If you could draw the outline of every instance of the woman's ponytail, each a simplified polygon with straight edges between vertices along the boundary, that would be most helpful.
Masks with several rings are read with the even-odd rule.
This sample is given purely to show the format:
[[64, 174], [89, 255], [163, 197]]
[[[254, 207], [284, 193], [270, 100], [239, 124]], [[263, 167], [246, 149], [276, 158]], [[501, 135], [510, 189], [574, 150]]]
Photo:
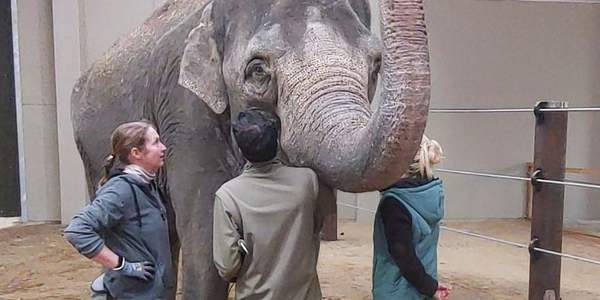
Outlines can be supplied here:
[[100, 180], [98, 184], [98, 188], [99, 187], [103, 185], [108, 181], [110, 174], [111, 171], [114, 165], [116, 158], [114, 154], [110, 154], [105, 158], [105, 162], [103, 168], [103, 172], [102, 170], [103, 175]]
[[439, 143], [435, 140], [429, 140], [427, 147], [428, 156], [429, 160], [431, 166], [438, 164], [442, 161], [443, 155], [443, 151]]
[[434, 140], [430, 139], [425, 135], [423, 135], [421, 143], [419, 149], [414, 158], [414, 160], [402, 178], [418, 177], [430, 179], [434, 178], [433, 170], [433, 166], [439, 164], [443, 158], [443, 152], [442, 148], [438, 142]]
[[430, 139], [424, 135], [421, 143], [421, 147], [419, 151], [421, 155], [421, 159], [419, 163], [420, 167], [421, 176], [431, 179], [434, 178], [433, 171], [433, 166], [438, 164], [442, 161], [443, 155], [443, 151], [440, 145], [436, 140]]

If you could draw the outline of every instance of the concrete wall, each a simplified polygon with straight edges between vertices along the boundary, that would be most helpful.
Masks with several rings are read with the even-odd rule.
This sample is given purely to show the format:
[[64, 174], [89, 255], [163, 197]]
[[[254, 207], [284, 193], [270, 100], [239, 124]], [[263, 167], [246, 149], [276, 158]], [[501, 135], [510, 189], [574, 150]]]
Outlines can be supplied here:
[[[590, 4], [455, 0], [429, 2], [430, 22], [432, 33], [433, 107], [532, 107], [537, 101], [546, 99], [568, 101], [571, 106], [600, 106], [600, 4]], [[432, 115], [428, 128], [430, 133], [441, 141], [446, 151], [446, 168], [480, 170], [515, 175], [524, 175], [523, 162], [532, 161], [534, 120], [532, 114], [470, 115]], [[444, 177], [448, 186], [448, 215], [452, 217], [518, 217], [522, 215], [522, 204], [525, 189], [522, 183], [490, 180], [451, 175]], [[600, 127], [597, 113], [574, 113], [570, 115], [567, 166], [572, 167], [600, 168], [597, 158], [600, 153], [600, 140], [593, 138]], [[600, 194], [580, 189], [566, 188], [565, 217], [569, 223], [579, 219], [600, 218]], [[568, 179], [579, 179], [600, 182], [599, 178], [567, 176]]]
[[70, 95], [74, 84], [78, 77], [90, 67], [117, 39], [131, 31], [140, 24], [158, 7], [165, 1], [161, 0], [131, 0], [125, 1], [115, 0], [105, 1], [83, 0], [53, 0], [54, 24], [54, 45], [56, 56], [56, 76], [57, 80], [56, 93], [59, 104], [57, 108], [58, 116], [60, 164], [61, 178], [60, 184], [61, 196], [61, 218], [63, 223], [68, 222], [74, 214], [84, 206], [87, 198], [82, 164], [75, 146], [70, 115]]
[[[426, 0], [426, 10], [430, 36], [432, 77], [432, 107], [530, 107], [540, 99], [568, 100], [571, 106], [600, 106], [600, 5], [579, 3], [467, 0], [440, 1]], [[131, 31], [165, 0], [96, 1], [92, 0], [57, 0], [51, 1], [13, 0], [18, 6], [20, 89], [16, 92], [21, 94], [26, 174], [28, 211], [32, 219], [60, 219], [66, 223], [86, 202], [82, 165], [74, 145], [70, 116], [70, 94], [75, 80], [119, 37]], [[426, 131], [442, 143], [446, 151], [445, 168], [474, 170], [524, 176], [524, 162], [532, 160], [534, 119], [530, 114], [494, 115], [450, 115], [432, 114]], [[518, 183], [440, 174], [447, 186], [447, 215], [452, 218], [522, 217], [525, 197], [525, 185]], [[569, 131], [568, 166], [600, 168], [594, 158], [600, 154], [600, 143], [593, 131], [600, 128], [600, 121], [595, 114], [572, 114]], [[566, 219], [571, 222], [583, 219], [598, 219], [600, 214], [600, 194], [589, 191], [567, 188]], [[339, 193], [340, 202], [375, 209], [378, 193], [356, 194]], [[371, 214], [340, 207], [340, 215], [364, 222], [371, 222]], [[570, 179], [599, 182], [599, 178], [569, 175]]]
[[58, 112], [59, 116], [61, 165], [61, 180], [62, 219], [63, 223], [68, 222], [72, 216], [76, 212], [84, 205], [87, 198], [81, 161], [75, 147], [70, 116], [70, 95], [75, 81], [84, 72], [119, 38], [128, 33], [143, 22], [163, 1], [132, 0], [126, 1], [112, 0], [108, 1], [78, 0], [54, 0], [54, 17], [57, 21], [55, 27], [55, 48], [58, 54], [55, 60], [65, 62], [57, 64], [56, 75], [60, 83], [57, 87], [57, 94], [60, 103]]
[[54, 58], [52, 32], [52, 10], [51, 3], [47, 1], [27, 0], [16, 1], [16, 10], [13, 4], [13, 14], [16, 14], [16, 27], [12, 29], [18, 33], [18, 45], [18, 54], [15, 58], [15, 63], [19, 71], [14, 75], [19, 76], [17, 85], [21, 117], [21, 122], [18, 126], [23, 138], [24, 169], [26, 180], [22, 183], [26, 197], [22, 209], [26, 211], [24, 215], [28, 220], [37, 221], [56, 220], [60, 219], [60, 209], [59, 192], [56, 188], [59, 184], [56, 105], [54, 71]]
[[86, 198], [82, 166], [74, 144], [70, 115], [70, 96], [75, 80], [119, 37], [130, 31], [144, 20], [164, 0], [94, 1], [61, 0], [57, 1], [18, 0], [12, 1], [15, 44], [15, 73], [17, 85], [17, 108], [21, 155], [20, 161], [23, 175], [21, 200], [23, 205], [23, 219], [31, 221], [61, 220], [66, 223], [85, 203]]
[[[454, 108], [531, 107], [539, 100], [555, 100], [568, 101], [571, 107], [600, 106], [600, 4], [541, 2], [463, 0], [443, 1], [429, 0], [425, 3], [430, 40], [432, 79], [431, 108]], [[427, 132], [444, 146], [446, 159], [441, 168], [469, 170], [520, 176], [525, 176], [524, 163], [533, 160], [534, 118], [530, 113], [515, 114], [478, 114], [460, 115], [430, 114]], [[439, 174], [447, 187], [446, 213], [449, 218], [515, 218], [523, 216], [526, 187], [524, 183], [453, 175]], [[600, 128], [600, 120], [597, 113], [574, 113], [570, 115], [567, 166], [600, 169], [597, 158], [600, 153], [600, 140], [597, 133]], [[565, 203], [565, 222], [575, 223], [579, 220], [600, 219], [600, 192], [571, 188], [567, 188]], [[377, 192], [357, 196], [340, 193], [340, 199], [359, 206], [374, 209], [378, 200]], [[340, 208], [340, 215], [368, 222], [372, 219], [371, 213], [361, 212], [348, 214], [348, 210]], [[566, 179], [600, 182], [600, 177], [576, 176], [569, 174]]]

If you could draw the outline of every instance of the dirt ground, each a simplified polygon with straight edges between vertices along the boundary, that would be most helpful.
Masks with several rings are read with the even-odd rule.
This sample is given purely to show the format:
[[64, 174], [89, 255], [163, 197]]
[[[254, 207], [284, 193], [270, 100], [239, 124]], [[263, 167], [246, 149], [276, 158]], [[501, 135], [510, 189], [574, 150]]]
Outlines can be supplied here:
[[[61, 226], [54, 224], [18, 226], [0, 230], [0, 299], [87, 299], [89, 281], [97, 275], [99, 269], [91, 262], [78, 255], [61, 237]], [[529, 255], [526, 250], [463, 236], [450, 232], [442, 232], [439, 248], [439, 270], [442, 280], [454, 285], [451, 299], [527, 299]], [[340, 222], [339, 227], [340, 241], [322, 243], [319, 267], [319, 274], [325, 299], [333, 300], [344, 299], [370, 299], [372, 250], [371, 236], [372, 226], [347, 222]], [[562, 299], [600, 299], [600, 266], [563, 259], [562, 286]], [[456, 221], [446, 222], [447, 226], [464, 229], [522, 243], [529, 239], [529, 222], [511, 219], [510, 221]], [[564, 237], [564, 252], [594, 259], [600, 259], [600, 238], [582, 234], [567, 232]]]

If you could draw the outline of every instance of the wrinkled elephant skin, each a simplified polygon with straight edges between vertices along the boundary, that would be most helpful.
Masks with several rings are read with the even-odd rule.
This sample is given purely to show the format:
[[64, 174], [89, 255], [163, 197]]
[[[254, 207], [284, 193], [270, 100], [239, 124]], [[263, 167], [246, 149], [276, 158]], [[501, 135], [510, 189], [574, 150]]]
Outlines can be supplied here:
[[[219, 278], [212, 263], [212, 214], [214, 193], [221, 184], [240, 173], [244, 161], [230, 135], [230, 119], [246, 107], [256, 106], [276, 112], [282, 120], [281, 146], [284, 158], [291, 164], [313, 168], [325, 184], [333, 188], [355, 192], [379, 189], [388, 186], [400, 177], [415, 153], [425, 126], [430, 92], [429, 58], [422, 0], [386, 0], [380, 3], [383, 39], [379, 40], [370, 30], [370, 13], [368, 0], [231, 0], [213, 1], [171, 0], [159, 9], [142, 25], [111, 48], [76, 84], [72, 97], [72, 116], [77, 145], [84, 164], [91, 195], [99, 178], [104, 156], [109, 154], [109, 133], [120, 123], [145, 118], [155, 124], [168, 150], [166, 167], [159, 172], [160, 185], [173, 206], [176, 217], [176, 228], [181, 244], [184, 299], [224, 299], [227, 284]], [[379, 77], [382, 82], [382, 96], [376, 109], [369, 106]], [[173, 238], [174, 249], [179, 246]]]

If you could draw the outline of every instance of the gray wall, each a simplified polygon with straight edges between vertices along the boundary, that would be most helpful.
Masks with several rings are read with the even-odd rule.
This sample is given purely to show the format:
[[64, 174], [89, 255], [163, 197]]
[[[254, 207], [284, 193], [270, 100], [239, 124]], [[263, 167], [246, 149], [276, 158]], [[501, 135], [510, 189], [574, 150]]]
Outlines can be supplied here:
[[54, 71], [54, 58], [52, 35], [52, 7], [50, 1], [21, 0], [13, 2], [13, 29], [16, 33], [15, 45], [18, 50], [15, 56], [15, 61], [17, 88], [17, 111], [20, 120], [18, 127], [22, 136], [22, 152], [21, 167], [26, 179], [21, 182], [23, 192], [22, 199], [23, 217], [28, 220], [37, 221], [58, 220], [60, 216], [59, 186], [56, 105]]
[[164, 1], [160, 0], [97, 1], [87, 0], [61, 0], [49, 1], [27, 0], [12, 0], [13, 28], [15, 39], [15, 66], [18, 128], [20, 137], [20, 167], [23, 173], [21, 185], [22, 216], [24, 220], [33, 221], [70, 220], [74, 213], [83, 207], [87, 198], [81, 161], [75, 147], [70, 117], [70, 96], [75, 80], [118, 38], [129, 32], [143, 21]]
[[139, 25], [164, 1], [160, 0], [106, 0], [102, 1], [88, 0], [53, 0], [54, 32], [54, 47], [56, 55], [56, 76], [57, 80], [56, 93], [59, 104], [57, 108], [58, 116], [60, 164], [61, 178], [60, 184], [61, 198], [61, 218], [63, 223], [68, 222], [75, 213], [84, 206], [87, 198], [82, 164], [75, 146], [70, 115], [70, 95], [75, 81], [84, 72], [118, 39], [130, 32]]
[[[428, 2], [429, 22], [432, 33], [431, 43], [432, 57], [432, 107], [531, 107], [540, 99], [569, 101], [570, 106], [600, 106], [600, 4], [537, 3], [531, 2], [455, 0]], [[524, 176], [524, 162], [532, 161], [534, 122], [532, 114], [471, 115], [432, 115], [427, 130], [445, 146], [447, 159], [443, 166], [447, 168], [477, 170]], [[443, 177], [448, 187], [447, 214], [451, 217], [521, 217], [525, 191], [522, 183], [450, 175]], [[567, 166], [600, 168], [596, 158], [600, 152], [600, 141], [594, 133], [600, 129], [597, 113], [574, 113], [570, 115]], [[575, 222], [580, 219], [600, 219], [600, 193], [577, 189], [567, 188], [565, 217], [568, 222]], [[600, 182], [599, 178], [577, 177], [568, 174], [567, 178]]]
[[[600, 4], [591, 4], [466, 0], [440, 1], [430, 0], [425, 2], [430, 41], [432, 78], [431, 108], [454, 108], [531, 107], [539, 100], [555, 100], [568, 101], [571, 106], [600, 106]], [[446, 158], [441, 167], [451, 169], [480, 171], [521, 176], [525, 175], [525, 163], [533, 160], [534, 118], [530, 113], [515, 114], [483, 114], [457, 115], [431, 114], [426, 132], [443, 144]], [[447, 188], [446, 213], [449, 218], [514, 218], [523, 216], [526, 187], [524, 183], [440, 174]], [[600, 169], [600, 164], [596, 158], [600, 156], [600, 140], [597, 133], [600, 128], [600, 120], [597, 113], [574, 113], [570, 115], [567, 166]], [[567, 187], [565, 203], [565, 221], [572, 223], [582, 220], [600, 219], [600, 193]], [[377, 192], [359, 196], [339, 195], [342, 201], [373, 209], [378, 201]], [[340, 215], [368, 222], [372, 216], [368, 213], [357, 213], [340, 208]], [[600, 182], [598, 177], [569, 175], [567, 179]]]
[[[446, 1], [426, 0], [426, 10], [430, 36], [432, 77], [432, 107], [530, 107], [537, 101], [543, 99], [567, 100], [573, 106], [600, 106], [600, 5], [552, 2], [461, 0]], [[86, 197], [81, 163], [74, 146], [70, 116], [70, 94], [75, 80], [117, 39], [138, 26], [163, 0], [96, 1], [92, 0], [56, 0], [52, 1], [12, 0], [18, 6], [19, 66], [21, 83], [17, 93], [22, 106], [20, 129], [23, 135], [24, 163], [27, 184], [24, 198], [31, 219], [69, 221], [73, 214], [85, 204]], [[511, 115], [445, 115], [435, 114], [430, 117], [427, 132], [441, 142], [446, 151], [445, 168], [465, 169], [524, 176], [524, 163], [532, 160], [533, 130], [533, 117], [527, 114]], [[452, 218], [513, 218], [522, 216], [525, 197], [525, 186], [520, 183], [442, 175], [447, 187], [447, 215]], [[595, 114], [572, 114], [569, 131], [568, 166], [600, 168], [595, 158], [600, 154], [600, 143], [594, 131], [600, 128], [600, 121]], [[600, 195], [589, 191], [567, 188], [566, 218], [569, 222], [600, 218]], [[377, 193], [355, 195], [340, 193], [339, 201], [374, 209], [377, 203]], [[364, 222], [371, 222], [371, 214], [340, 207], [340, 215]], [[570, 179], [600, 182], [600, 178], [568, 175]]]

